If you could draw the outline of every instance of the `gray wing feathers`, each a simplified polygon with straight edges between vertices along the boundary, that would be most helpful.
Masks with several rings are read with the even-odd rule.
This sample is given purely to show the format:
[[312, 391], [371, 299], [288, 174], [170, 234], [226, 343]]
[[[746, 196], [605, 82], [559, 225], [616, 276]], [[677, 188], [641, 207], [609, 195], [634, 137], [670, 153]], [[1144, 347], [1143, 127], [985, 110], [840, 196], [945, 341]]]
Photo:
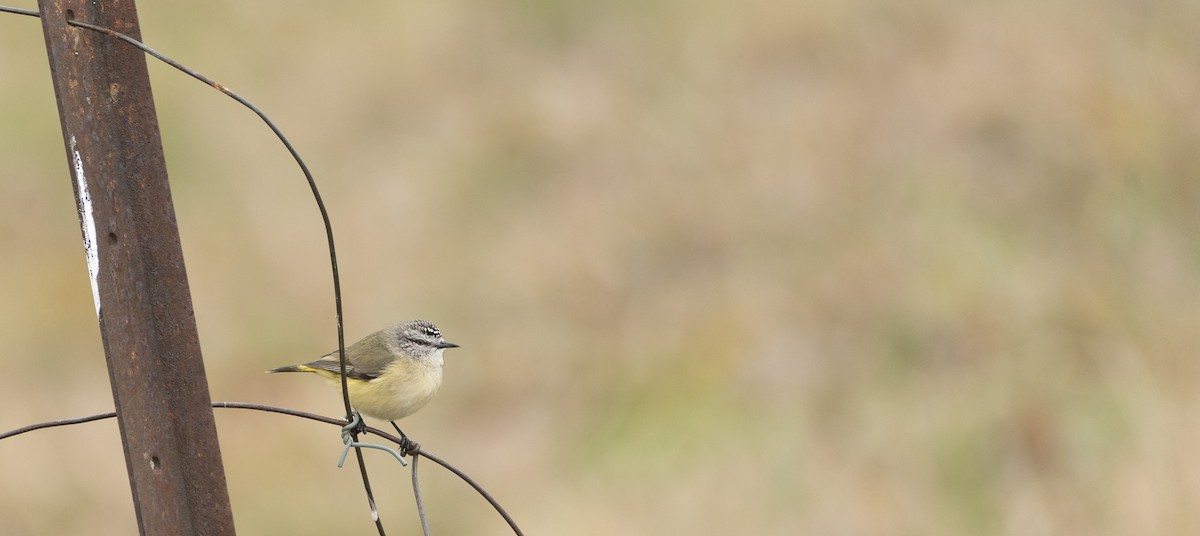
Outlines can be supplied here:
[[[347, 367], [347, 377], [366, 380], [374, 379], [382, 374], [394, 359], [394, 355], [386, 340], [383, 332], [377, 332], [355, 343], [346, 349]], [[320, 359], [305, 365], [317, 368], [340, 374], [339, 353], [335, 350]]]
[[[334, 360], [322, 359], [305, 364], [304, 366], [331, 372], [335, 374], [340, 374], [340, 365], [335, 356]], [[357, 370], [349, 363], [347, 363], [347, 377], [352, 379], [369, 380], [374, 379], [378, 375], [369, 375]]]

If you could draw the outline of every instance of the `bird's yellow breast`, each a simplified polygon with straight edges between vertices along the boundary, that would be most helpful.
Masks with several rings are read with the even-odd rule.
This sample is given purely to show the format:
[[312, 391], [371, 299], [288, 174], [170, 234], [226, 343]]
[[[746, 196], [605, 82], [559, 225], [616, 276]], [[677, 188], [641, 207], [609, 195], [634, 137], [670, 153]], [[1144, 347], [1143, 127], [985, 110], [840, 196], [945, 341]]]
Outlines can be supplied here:
[[[347, 384], [353, 408], [366, 415], [389, 421], [399, 420], [415, 412], [425, 406], [438, 391], [442, 382], [442, 359], [425, 360], [397, 359], [378, 377], [368, 381], [349, 379]], [[330, 380], [340, 388], [340, 377], [332, 374]]]

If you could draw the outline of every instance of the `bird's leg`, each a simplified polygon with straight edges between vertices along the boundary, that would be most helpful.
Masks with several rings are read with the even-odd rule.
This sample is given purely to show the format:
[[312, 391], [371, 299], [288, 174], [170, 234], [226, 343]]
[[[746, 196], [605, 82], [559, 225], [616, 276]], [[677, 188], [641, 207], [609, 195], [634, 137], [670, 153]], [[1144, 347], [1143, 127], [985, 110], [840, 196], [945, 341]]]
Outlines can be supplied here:
[[405, 441], [409, 441], [408, 437], [407, 436], [398, 426], [395, 422], [396, 421], [389, 421], [398, 433], [404, 442]]
[[400, 448], [403, 455], [411, 455], [420, 449], [420, 445], [410, 440], [407, 436], [398, 426], [394, 421], [389, 421], [401, 437]]

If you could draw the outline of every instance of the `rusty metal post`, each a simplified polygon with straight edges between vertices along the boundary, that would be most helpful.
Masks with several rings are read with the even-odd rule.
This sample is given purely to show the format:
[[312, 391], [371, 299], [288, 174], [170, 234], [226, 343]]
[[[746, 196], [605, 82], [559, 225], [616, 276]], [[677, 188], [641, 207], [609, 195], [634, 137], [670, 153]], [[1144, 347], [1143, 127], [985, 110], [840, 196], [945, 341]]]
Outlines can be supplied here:
[[234, 526], [198, 338], [144, 53], [108, 36], [66, 24], [69, 18], [104, 26], [141, 39], [133, 0], [38, 0], [67, 155], [76, 196], [92, 288], [103, 341], [139, 528], [143, 535], [233, 535]]

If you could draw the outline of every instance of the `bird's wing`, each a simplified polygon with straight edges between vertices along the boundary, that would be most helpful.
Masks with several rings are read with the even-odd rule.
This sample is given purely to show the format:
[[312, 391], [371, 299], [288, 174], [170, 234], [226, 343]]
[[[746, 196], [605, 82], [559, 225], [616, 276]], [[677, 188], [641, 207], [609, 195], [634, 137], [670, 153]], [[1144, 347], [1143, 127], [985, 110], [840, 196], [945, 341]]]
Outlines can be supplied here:
[[[395, 359], [394, 355], [387, 345], [382, 332], [377, 332], [355, 343], [346, 349], [346, 366], [348, 378], [369, 380], [379, 377]], [[338, 351], [334, 350], [320, 359], [306, 365], [311, 367], [329, 371], [340, 375], [340, 365]]]
[[[327, 356], [321, 359], [307, 363], [301, 366], [327, 371], [336, 375], [341, 374], [341, 367], [335, 350], [330, 358]], [[378, 374], [370, 374], [365, 371], [357, 370], [349, 361], [346, 366], [346, 374], [347, 378], [363, 380], [371, 380], [378, 376]]]

